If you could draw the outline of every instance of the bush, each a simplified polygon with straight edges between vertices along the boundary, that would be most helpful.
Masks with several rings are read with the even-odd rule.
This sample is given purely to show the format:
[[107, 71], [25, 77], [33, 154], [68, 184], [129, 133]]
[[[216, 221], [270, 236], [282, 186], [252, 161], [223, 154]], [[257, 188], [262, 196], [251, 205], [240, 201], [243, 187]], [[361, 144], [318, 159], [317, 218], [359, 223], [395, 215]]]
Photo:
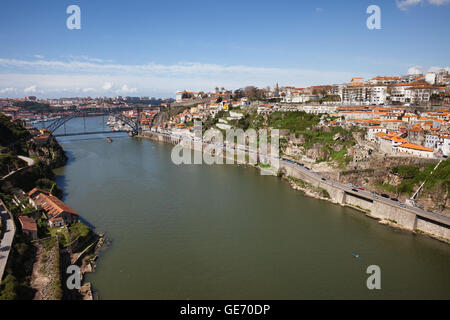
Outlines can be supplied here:
[[17, 280], [13, 275], [9, 274], [5, 277], [5, 278], [2, 283], [2, 288], [0, 294], [0, 300], [16, 300], [17, 298], [18, 281]]

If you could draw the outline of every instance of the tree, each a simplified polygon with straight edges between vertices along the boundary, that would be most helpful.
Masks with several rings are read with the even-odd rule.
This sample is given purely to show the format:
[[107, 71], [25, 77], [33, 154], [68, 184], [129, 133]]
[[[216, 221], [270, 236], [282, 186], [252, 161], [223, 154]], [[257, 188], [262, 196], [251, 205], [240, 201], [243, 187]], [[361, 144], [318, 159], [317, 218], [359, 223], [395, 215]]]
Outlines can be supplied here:
[[238, 100], [242, 98], [244, 93], [242, 89], [238, 89], [234, 91], [233, 96], [233, 100]]
[[3, 289], [0, 293], [0, 300], [16, 300], [17, 298], [17, 293], [16, 293], [18, 286], [18, 282], [16, 278], [12, 275], [8, 274], [3, 281]]

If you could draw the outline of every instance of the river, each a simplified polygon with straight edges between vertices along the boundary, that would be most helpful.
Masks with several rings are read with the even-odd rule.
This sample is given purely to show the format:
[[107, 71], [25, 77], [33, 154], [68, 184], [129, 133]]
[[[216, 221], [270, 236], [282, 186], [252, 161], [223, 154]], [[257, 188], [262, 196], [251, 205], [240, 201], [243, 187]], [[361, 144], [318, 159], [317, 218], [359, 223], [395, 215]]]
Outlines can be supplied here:
[[[170, 157], [172, 146], [112, 133], [113, 143], [106, 143], [106, 135], [82, 136], [58, 138], [70, 158], [66, 166], [56, 170], [58, 184], [64, 189], [64, 200], [99, 232], [104, 232], [113, 242], [101, 255], [95, 272], [87, 277], [102, 299], [391, 299], [450, 299], [450, 246], [436, 240], [383, 226], [358, 211], [307, 197], [276, 177], [260, 175], [258, 170], [250, 167], [226, 165], [173, 165]], [[381, 270], [381, 290], [368, 290], [366, 286], [366, 270], [369, 265], [378, 265]], [[82, 119], [71, 120], [67, 126], [76, 129], [85, 127]], [[102, 126], [102, 118], [91, 118], [86, 121], [93, 127]], [[352, 253], [360, 254], [361, 259], [353, 258]]]

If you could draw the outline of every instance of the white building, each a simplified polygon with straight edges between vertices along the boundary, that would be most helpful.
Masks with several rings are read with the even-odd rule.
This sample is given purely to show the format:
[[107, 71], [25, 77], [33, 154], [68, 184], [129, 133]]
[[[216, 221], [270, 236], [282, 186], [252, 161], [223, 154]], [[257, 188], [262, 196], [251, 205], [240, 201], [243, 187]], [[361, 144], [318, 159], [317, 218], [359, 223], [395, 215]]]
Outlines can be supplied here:
[[429, 134], [426, 134], [425, 137], [425, 147], [433, 149], [435, 149], [438, 145], [440, 139], [438, 134], [434, 134], [433, 133]]
[[368, 141], [375, 142], [377, 141], [377, 136], [375, 135], [379, 132], [382, 132], [387, 133], [387, 129], [383, 127], [379, 126], [376, 126], [372, 127], [368, 127], [367, 129], [367, 133], [366, 138]]
[[428, 72], [425, 76], [425, 81], [430, 84], [433, 85], [436, 83], [437, 76], [436, 73], [432, 72]]
[[426, 147], [410, 143], [404, 143], [398, 146], [393, 146], [392, 151], [393, 149], [393, 153], [399, 155], [412, 156], [424, 158], [434, 158], [434, 150], [430, 148], [426, 148]]
[[444, 156], [450, 156], [450, 136], [442, 136], [442, 143], [440, 147], [441, 150]]
[[370, 103], [374, 105], [378, 105], [385, 104], [386, 100], [387, 90], [387, 86], [372, 86], [370, 90]]

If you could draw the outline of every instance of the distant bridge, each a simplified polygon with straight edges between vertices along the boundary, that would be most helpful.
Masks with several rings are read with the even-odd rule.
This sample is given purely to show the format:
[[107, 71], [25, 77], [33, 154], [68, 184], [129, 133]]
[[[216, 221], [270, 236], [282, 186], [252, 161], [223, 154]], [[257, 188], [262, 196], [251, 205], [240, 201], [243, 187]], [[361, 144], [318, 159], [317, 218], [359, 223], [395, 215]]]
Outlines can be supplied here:
[[[136, 110], [136, 108], [125, 108], [103, 109], [99, 109], [94, 108], [90, 109], [75, 110], [70, 113], [63, 116], [48, 123], [45, 128], [49, 130], [55, 137], [62, 136], [84, 135], [91, 134], [110, 133], [125, 132], [129, 132], [132, 136], [139, 134], [140, 130], [140, 125], [139, 121], [140, 117], [140, 108], [137, 108], [137, 121], [135, 121], [127, 116], [123, 115], [123, 111]], [[57, 130], [62, 127], [69, 121], [76, 118], [83, 118], [92, 117], [95, 116], [113, 116], [117, 120], [121, 120], [124, 124], [130, 128], [130, 130], [108, 131], [104, 130], [98, 131], [86, 131], [86, 126], [84, 126], [84, 131], [77, 133], [67, 133], [65, 129], [63, 133], [56, 133]]]

